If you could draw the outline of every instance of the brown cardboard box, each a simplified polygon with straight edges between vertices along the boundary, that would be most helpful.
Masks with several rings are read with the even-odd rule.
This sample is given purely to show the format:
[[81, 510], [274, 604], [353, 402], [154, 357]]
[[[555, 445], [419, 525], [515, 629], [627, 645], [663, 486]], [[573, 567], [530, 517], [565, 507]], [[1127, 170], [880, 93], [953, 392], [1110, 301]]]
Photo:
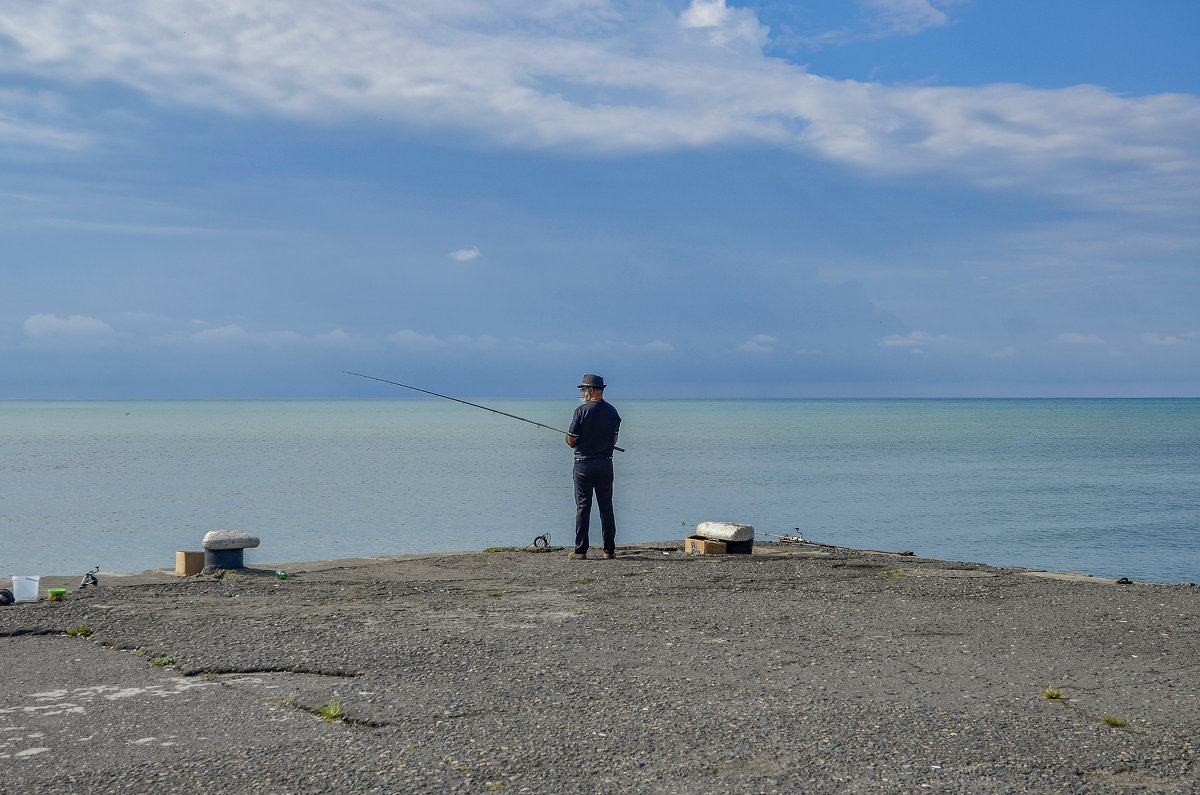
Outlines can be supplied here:
[[198, 574], [203, 570], [205, 556], [204, 551], [177, 551], [175, 571], [176, 576], [190, 576]]
[[726, 554], [726, 542], [704, 538], [699, 536], [689, 536], [685, 541], [685, 553], [690, 554], [713, 555], [721, 555]]

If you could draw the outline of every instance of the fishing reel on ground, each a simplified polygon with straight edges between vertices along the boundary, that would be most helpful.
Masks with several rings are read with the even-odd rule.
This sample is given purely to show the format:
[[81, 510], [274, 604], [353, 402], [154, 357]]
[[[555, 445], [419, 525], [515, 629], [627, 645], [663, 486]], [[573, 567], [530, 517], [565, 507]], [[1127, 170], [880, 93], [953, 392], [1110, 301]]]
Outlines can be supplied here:
[[93, 569], [85, 573], [79, 585], [79, 589], [84, 589], [90, 586], [93, 587], [98, 587], [98, 581], [96, 575], [99, 571], [100, 567], [96, 565]]

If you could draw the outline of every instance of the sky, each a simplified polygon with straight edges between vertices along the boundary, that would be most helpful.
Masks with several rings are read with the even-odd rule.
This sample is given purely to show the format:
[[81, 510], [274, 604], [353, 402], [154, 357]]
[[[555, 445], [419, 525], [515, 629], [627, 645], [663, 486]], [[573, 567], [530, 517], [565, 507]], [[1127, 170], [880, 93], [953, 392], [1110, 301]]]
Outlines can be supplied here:
[[401, 397], [394, 388], [339, 373], [348, 369], [463, 397], [573, 397], [583, 372], [603, 374], [612, 398], [994, 397], [1200, 397], [1200, 4], [1192, 0], [749, 0], [80, 0], [0, 1], [0, 399]]

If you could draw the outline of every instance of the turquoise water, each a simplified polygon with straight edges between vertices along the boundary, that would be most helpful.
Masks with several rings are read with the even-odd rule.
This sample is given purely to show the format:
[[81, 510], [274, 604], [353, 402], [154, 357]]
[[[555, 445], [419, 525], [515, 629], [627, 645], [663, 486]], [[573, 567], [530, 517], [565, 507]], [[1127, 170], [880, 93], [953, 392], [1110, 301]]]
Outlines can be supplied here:
[[[914, 552], [923, 556], [1175, 582], [1200, 581], [1200, 400], [616, 401], [625, 420], [616, 464], [619, 542], [682, 538], [700, 520], [742, 521], [766, 531], [854, 547]], [[208, 529], [241, 529], [263, 538], [249, 563], [526, 545], [547, 532], [555, 545], [569, 544], [574, 532], [569, 450], [554, 432], [447, 401], [415, 399], [386, 401], [0, 402], [0, 574], [75, 574], [97, 565], [107, 572], [173, 567], [175, 550], [196, 549]], [[479, 400], [487, 405], [557, 427], [568, 424], [574, 401]]]

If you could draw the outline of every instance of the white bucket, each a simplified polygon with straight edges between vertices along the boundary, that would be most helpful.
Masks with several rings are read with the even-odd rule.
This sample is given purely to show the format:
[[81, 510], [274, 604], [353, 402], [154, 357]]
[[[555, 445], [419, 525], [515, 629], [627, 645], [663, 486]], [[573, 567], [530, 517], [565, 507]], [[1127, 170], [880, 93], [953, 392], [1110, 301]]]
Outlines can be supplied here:
[[40, 576], [12, 576], [13, 589], [12, 587], [15, 602], [37, 602]]

